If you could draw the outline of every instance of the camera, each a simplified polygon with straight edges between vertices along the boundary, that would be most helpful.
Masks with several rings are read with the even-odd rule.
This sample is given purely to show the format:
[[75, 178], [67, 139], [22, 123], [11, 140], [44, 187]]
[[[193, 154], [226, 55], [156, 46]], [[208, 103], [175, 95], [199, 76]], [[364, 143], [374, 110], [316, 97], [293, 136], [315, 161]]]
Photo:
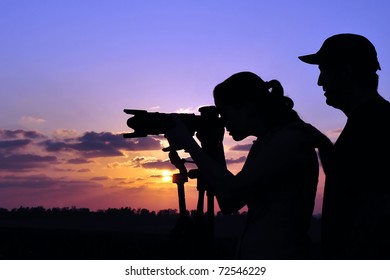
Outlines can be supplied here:
[[134, 130], [132, 133], [127, 133], [123, 134], [123, 138], [130, 138], [145, 137], [149, 135], [156, 135], [165, 134], [167, 131], [175, 126], [173, 116], [175, 116], [183, 122], [193, 136], [198, 130], [209, 131], [211, 132], [223, 129], [223, 125], [217, 111], [216, 106], [206, 106], [199, 108], [200, 115], [197, 115], [189, 113], [169, 113], [149, 112], [145, 110], [129, 109], [124, 109], [124, 113], [134, 115], [127, 120], [127, 126]]
[[[222, 143], [224, 132], [224, 127], [221, 119], [215, 106], [204, 106], [199, 109], [200, 115], [185, 113], [171, 113], [149, 112], [145, 110], [129, 109], [124, 109], [124, 113], [134, 115], [127, 120], [127, 125], [134, 132], [122, 134], [124, 138], [131, 138], [146, 137], [149, 135], [165, 135], [168, 130], [175, 127], [176, 124], [174, 118], [176, 117], [182, 121], [192, 135], [196, 134], [201, 143], [202, 150], [215, 160], [226, 166], [225, 156]], [[180, 173], [174, 175], [174, 182], [178, 184], [179, 205], [180, 217], [183, 219], [187, 217], [187, 212], [185, 203], [184, 184], [191, 173], [187, 171], [184, 165], [184, 161], [178, 155], [176, 150], [169, 147], [162, 150], [169, 151], [169, 156], [172, 164], [179, 169]], [[205, 193], [207, 190], [208, 224], [208, 231], [211, 236], [213, 232], [214, 206], [214, 193], [206, 187], [205, 180], [197, 173], [192, 173], [198, 180], [197, 188], [199, 192], [197, 208], [197, 213], [203, 216], [204, 198]], [[179, 227], [185, 225], [178, 223]], [[183, 232], [182, 230], [177, 232]]]

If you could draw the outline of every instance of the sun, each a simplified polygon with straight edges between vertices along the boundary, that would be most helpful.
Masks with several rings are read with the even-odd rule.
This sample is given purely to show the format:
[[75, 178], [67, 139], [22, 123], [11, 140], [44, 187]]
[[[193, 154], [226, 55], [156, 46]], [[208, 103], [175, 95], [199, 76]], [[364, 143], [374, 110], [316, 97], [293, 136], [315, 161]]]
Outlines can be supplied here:
[[172, 172], [168, 170], [162, 170], [162, 181], [165, 182], [171, 182], [172, 180]]

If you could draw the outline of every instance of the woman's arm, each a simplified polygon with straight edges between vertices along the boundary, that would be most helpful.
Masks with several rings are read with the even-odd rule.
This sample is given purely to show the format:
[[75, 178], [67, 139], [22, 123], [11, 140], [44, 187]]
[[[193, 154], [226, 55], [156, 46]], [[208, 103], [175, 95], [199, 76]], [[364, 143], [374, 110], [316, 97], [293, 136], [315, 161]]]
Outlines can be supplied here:
[[233, 181], [235, 181], [235, 175], [230, 172], [226, 167], [226, 164], [220, 162], [213, 158], [202, 149], [194, 139], [180, 119], [174, 118], [177, 126], [168, 131], [165, 135], [170, 145], [170, 149], [178, 150], [183, 149], [190, 154], [197, 166], [202, 178], [210, 189], [214, 191], [220, 208], [223, 213], [227, 213], [234, 212], [242, 208], [246, 204], [244, 200], [237, 196], [230, 198], [228, 194], [229, 188], [225, 188]]
[[248, 197], [262, 189], [268, 187], [271, 182], [292, 168], [296, 168], [298, 160], [301, 160], [300, 155], [302, 141], [305, 141], [304, 134], [295, 129], [282, 129], [263, 138], [256, 148], [251, 150], [249, 157], [242, 170], [236, 175], [232, 174], [224, 165], [211, 158], [208, 154], [206, 154], [193, 138], [184, 125], [178, 120], [175, 128], [167, 132], [166, 137], [173, 148], [185, 149], [191, 156], [197, 165], [202, 177], [215, 193], [217, 199], [222, 212], [227, 213], [237, 211], [246, 205]]
[[319, 155], [323, 169], [325, 174], [328, 172], [332, 156], [333, 156], [333, 144], [330, 139], [316, 128], [308, 123], [304, 123], [302, 126], [303, 131], [305, 132], [308, 138], [312, 143], [313, 147], [318, 148]]

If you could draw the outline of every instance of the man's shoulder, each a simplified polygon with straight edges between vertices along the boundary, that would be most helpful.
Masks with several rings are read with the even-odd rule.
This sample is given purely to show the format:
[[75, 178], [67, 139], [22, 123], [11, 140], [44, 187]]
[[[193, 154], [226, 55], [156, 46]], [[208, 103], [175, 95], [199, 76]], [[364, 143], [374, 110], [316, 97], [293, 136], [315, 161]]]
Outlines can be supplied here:
[[360, 113], [360, 114], [353, 117], [348, 122], [344, 134], [349, 135], [349, 139], [358, 145], [362, 144], [366, 147], [370, 146], [372, 148], [383, 149], [388, 146], [387, 151], [390, 147], [386, 144], [390, 142], [390, 102], [381, 97], [371, 101]]
[[[373, 121], [372, 125], [381, 127], [387, 130], [390, 129], [390, 102], [384, 98], [380, 98], [370, 106], [370, 110], [368, 113], [367, 118], [368, 118]], [[387, 127], [382, 127], [385, 126]]]
[[383, 113], [390, 114], [390, 102], [386, 99], [381, 96], [378, 96], [380, 97], [374, 99], [373, 101], [369, 103], [369, 107], [368, 108], [378, 113]]
[[372, 127], [381, 126], [384, 124], [390, 124], [390, 102], [379, 95], [378, 98], [372, 99], [367, 102], [350, 118], [354, 123], [359, 122], [361, 126], [364, 126], [364, 123]]

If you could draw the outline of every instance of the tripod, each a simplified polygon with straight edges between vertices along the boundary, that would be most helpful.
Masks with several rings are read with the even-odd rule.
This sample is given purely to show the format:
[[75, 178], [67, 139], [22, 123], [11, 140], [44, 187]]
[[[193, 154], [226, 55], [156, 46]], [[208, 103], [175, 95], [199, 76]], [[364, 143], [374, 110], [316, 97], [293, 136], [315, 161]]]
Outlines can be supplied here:
[[[182, 248], [189, 249], [185, 244], [181, 244], [180, 240], [190, 237], [193, 246], [188, 257], [193, 258], [199, 258], [203, 255], [210, 256], [214, 238], [214, 223], [215, 213], [214, 201], [215, 195], [211, 188], [209, 188], [197, 169], [187, 171], [185, 166], [186, 160], [180, 158], [176, 150], [170, 150], [169, 157], [172, 164], [179, 170], [179, 174], [174, 174], [172, 178], [172, 182], [177, 184], [179, 204], [179, 218], [172, 232], [171, 237], [180, 243]], [[222, 143], [222, 139], [224, 130], [220, 125], [215, 107], [203, 107], [199, 109], [201, 116], [208, 120], [199, 129], [197, 135], [200, 141], [203, 150], [214, 159], [222, 164], [226, 164]], [[188, 182], [188, 178], [197, 179], [198, 198], [196, 211], [193, 217], [191, 218], [186, 208], [184, 183]], [[204, 214], [204, 205], [205, 195], [207, 198], [207, 212]]]

